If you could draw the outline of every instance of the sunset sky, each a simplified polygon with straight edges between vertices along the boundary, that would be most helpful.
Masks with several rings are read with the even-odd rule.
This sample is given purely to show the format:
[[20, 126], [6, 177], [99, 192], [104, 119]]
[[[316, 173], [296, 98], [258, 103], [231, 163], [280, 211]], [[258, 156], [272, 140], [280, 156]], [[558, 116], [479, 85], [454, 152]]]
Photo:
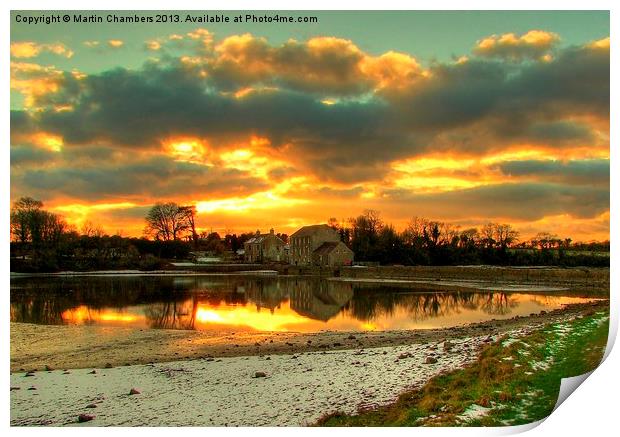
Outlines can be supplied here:
[[324, 222], [331, 217], [346, 219], [373, 208], [399, 230], [414, 216], [450, 222], [465, 228], [492, 221], [513, 224], [524, 238], [545, 231], [582, 241], [609, 239], [609, 14], [605, 12], [485, 12], [303, 13], [291, 15], [318, 15], [319, 24], [55, 24], [40, 26], [15, 23], [15, 15], [41, 15], [13, 11], [11, 25], [11, 199], [32, 195], [79, 227], [86, 219], [112, 233], [141, 236], [146, 212], [157, 200], [197, 205], [199, 227], [205, 230], [244, 232], [258, 229], [290, 233], [302, 225]]

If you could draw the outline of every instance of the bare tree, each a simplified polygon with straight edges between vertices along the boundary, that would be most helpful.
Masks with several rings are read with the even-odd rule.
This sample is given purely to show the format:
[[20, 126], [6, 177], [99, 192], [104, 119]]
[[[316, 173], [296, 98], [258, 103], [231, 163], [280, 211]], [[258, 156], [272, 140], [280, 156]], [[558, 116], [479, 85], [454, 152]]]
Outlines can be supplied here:
[[190, 232], [190, 236], [192, 241], [195, 245], [198, 241], [199, 237], [196, 228], [195, 220], [196, 212], [196, 207], [193, 205], [189, 205], [187, 206], [183, 206], [179, 207], [185, 216], [185, 219], [187, 223], [187, 226]]
[[491, 248], [495, 246], [496, 242], [494, 236], [495, 238], [495, 229], [496, 223], [487, 223], [481, 227], [480, 232], [481, 237], [481, 241], [487, 248]]
[[42, 209], [43, 205], [41, 201], [28, 197], [23, 197], [14, 203], [11, 213], [11, 232], [16, 242], [24, 243], [31, 243], [36, 250], [44, 245], [53, 245], [58, 243], [63, 233], [68, 229], [67, 224], [60, 216]]
[[150, 209], [146, 217], [147, 224], [145, 229], [145, 233], [154, 237], [155, 239], [167, 241], [173, 241], [179, 239], [183, 233], [191, 227], [188, 221], [188, 214], [186, 209], [173, 202], [167, 203], [157, 203]]
[[87, 220], [82, 224], [81, 231], [82, 235], [89, 237], [102, 237], [105, 235], [105, 231], [101, 225], [94, 225], [91, 221]]
[[32, 232], [35, 225], [38, 220], [37, 216], [42, 212], [43, 203], [30, 197], [22, 197], [14, 203], [10, 218], [11, 232], [16, 242], [24, 243], [32, 241]]
[[511, 245], [517, 241], [519, 235], [518, 231], [514, 230], [510, 224], [495, 224], [495, 238], [499, 246], [503, 249]]

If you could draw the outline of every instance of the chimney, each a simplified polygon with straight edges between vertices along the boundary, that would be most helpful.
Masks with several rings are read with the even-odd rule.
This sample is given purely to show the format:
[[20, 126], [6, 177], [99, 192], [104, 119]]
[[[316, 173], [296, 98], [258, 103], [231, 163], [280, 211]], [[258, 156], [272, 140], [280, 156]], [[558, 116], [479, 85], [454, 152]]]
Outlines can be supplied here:
[[274, 235], [274, 230], [272, 227], [270, 230], [270, 234], [273, 235]]

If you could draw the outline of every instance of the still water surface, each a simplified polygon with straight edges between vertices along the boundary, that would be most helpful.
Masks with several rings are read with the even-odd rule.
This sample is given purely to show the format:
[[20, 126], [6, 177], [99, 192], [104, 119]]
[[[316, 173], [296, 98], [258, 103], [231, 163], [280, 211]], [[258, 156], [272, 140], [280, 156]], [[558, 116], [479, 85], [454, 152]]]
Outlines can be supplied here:
[[239, 276], [102, 276], [11, 278], [11, 321], [41, 324], [70, 324], [169, 329], [253, 331], [282, 331], [315, 332], [322, 330], [360, 331], [367, 330], [424, 329], [454, 326], [492, 319], [501, 319], [560, 308], [565, 304], [585, 302], [590, 299], [562, 295], [557, 292], [541, 294], [477, 291], [433, 292], [418, 288], [397, 287], [381, 284], [358, 284], [314, 278], [262, 278]]

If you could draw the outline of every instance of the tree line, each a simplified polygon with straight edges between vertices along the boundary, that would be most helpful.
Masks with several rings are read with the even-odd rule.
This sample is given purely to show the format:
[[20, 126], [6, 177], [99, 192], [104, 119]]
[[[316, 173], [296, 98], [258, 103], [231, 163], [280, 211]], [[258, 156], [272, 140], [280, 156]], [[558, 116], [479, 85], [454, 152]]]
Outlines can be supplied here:
[[[164, 268], [168, 260], [186, 259], [194, 252], [207, 252], [233, 260], [238, 259], [236, 252], [244, 247], [244, 243], [254, 236], [254, 232], [240, 233], [226, 232], [223, 237], [217, 232], [199, 231], [196, 226], [196, 210], [194, 206], [183, 206], [172, 202], [154, 204], [145, 217], [144, 235], [140, 238], [106, 234], [101, 227], [85, 222], [80, 230], [68, 224], [63, 217], [46, 210], [41, 201], [28, 197], [22, 197], [13, 204], [10, 217], [11, 235], [11, 271], [35, 272], [66, 270], [129, 269], [150, 270]], [[377, 211], [368, 210], [356, 217], [341, 222], [331, 217], [327, 223], [339, 233], [342, 241], [354, 251], [356, 261], [392, 265], [448, 265], [463, 264], [601, 266], [609, 266], [609, 257], [596, 255], [609, 250], [609, 241], [594, 243], [574, 243], [569, 239], [561, 239], [549, 234], [541, 234], [529, 240], [519, 241], [519, 233], [508, 224], [489, 223], [479, 228], [462, 229], [449, 223], [414, 217], [403, 231], [399, 232], [390, 224], [385, 223]], [[288, 235], [279, 233], [278, 237], [288, 243]]]
[[521, 241], [519, 232], [509, 224], [495, 223], [488, 223], [480, 227], [463, 228], [449, 223], [414, 216], [403, 231], [399, 232], [391, 224], [385, 223], [378, 212], [373, 210], [367, 210], [362, 214], [356, 217], [340, 221], [335, 218], [328, 219], [328, 225], [339, 232], [342, 241], [355, 252], [355, 260], [382, 264], [427, 265], [487, 264], [500, 265], [514, 265], [609, 266], [609, 257], [594, 255], [590, 252], [609, 252], [609, 241], [573, 244], [571, 238], [561, 239], [549, 233], [539, 233], [533, 238]]

